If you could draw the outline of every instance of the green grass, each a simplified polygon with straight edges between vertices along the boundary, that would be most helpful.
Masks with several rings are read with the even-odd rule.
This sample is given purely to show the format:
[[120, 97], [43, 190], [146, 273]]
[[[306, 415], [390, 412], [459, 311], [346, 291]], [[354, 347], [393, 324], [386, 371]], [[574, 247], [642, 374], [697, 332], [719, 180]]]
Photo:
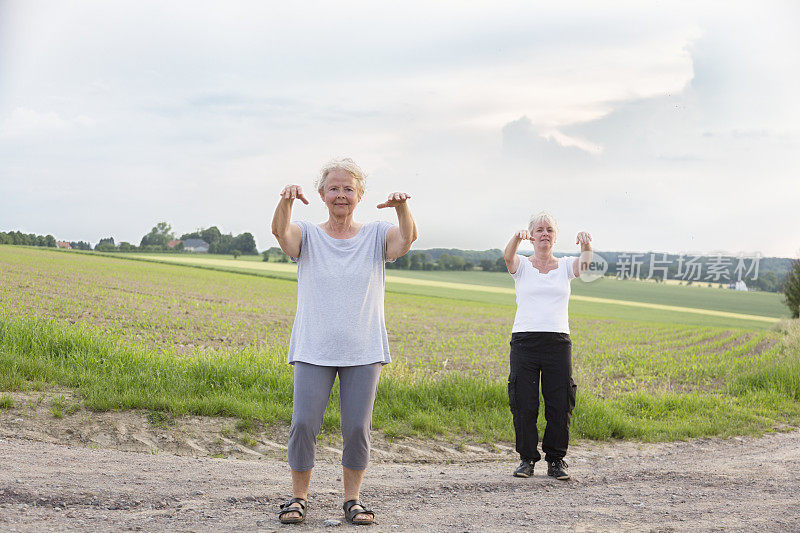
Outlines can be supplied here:
[[[5, 278], [0, 288], [0, 391], [61, 385], [75, 390], [88, 408], [97, 410], [137, 408], [156, 413], [239, 416], [241, 423], [287, 424], [291, 415], [292, 369], [285, 361], [295, 304], [295, 281], [146, 262], [121, 260], [92, 254], [58, 253], [0, 246], [0, 264]], [[774, 331], [725, 325], [680, 324], [590, 317], [573, 312], [571, 319], [574, 372], [580, 390], [572, 428], [573, 437], [653, 440], [759, 432], [777, 423], [798, 423], [799, 343], [793, 329]], [[514, 310], [510, 305], [389, 292], [385, 309], [394, 363], [384, 368], [375, 408], [374, 427], [390, 436], [446, 434], [490, 440], [513, 440], [507, 400], [508, 343]], [[323, 425], [328, 432], [338, 428], [338, 398], [335, 388]], [[63, 401], [52, 408], [63, 416], [70, 407]], [[245, 437], [249, 432], [244, 425], [236, 429]]]
[[[145, 409], [179, 414], [220, 415], [259, 420], [267, 424], [288, 423], [291, 417], [292, 380], [290, 367], [272, 354], [239, 350], [209, 353], [194, 357], [181, 357], [125, 345], [100, 336], [83, 326], [62, 326], [53, 322], [3, 317], [0, 323], [0, 370], [17, 377], [20, 384], [28, 381], [58, 384], [75, 389], [89, 409]], [[734, 380], [732, 384], [714, 392], [671, 393], [634, 391], [604, 398], [589, 392], [580, 392], [570, 434], [575, 438], [665, 440], [710, 435], [727, 435], [762, 431], [775, 423], [796, 423], [800, 414], [800, 366], [796, 352], [782, 356], [766, 368], [757, 369]], [[450, 372], [436, 379], [388, 373], [381, 378], [374, 413], [374, 426], [391, 437], [410, 435], [467, 434], [486, 441], [513, 440], [505, 382]], [[338, 400], [335, 388], [323, 425], [330, 431], [338, 426]], [[65, 400], [57, 397], [52, 403], [54, 417], [64, 416]], [[238, 430], [246, 433], [250, 425], [245, 422]]]
[[15, 405], [13, 398], [7, 395], [4, 395], [0, 396], [0, 409], [9, 409], [14, 407]]

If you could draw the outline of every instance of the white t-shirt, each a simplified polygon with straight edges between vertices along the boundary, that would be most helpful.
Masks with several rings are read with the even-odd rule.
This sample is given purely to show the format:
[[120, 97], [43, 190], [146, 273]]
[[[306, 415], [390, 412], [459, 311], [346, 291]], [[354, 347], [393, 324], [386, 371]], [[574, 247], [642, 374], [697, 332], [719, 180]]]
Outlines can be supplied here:
[[545, 274], [540, 273], [532, 264], [528, 257], [518, 255], [520, 265], [512, 276], [515, 282], [517, 309], [512, 332], [556, 332], [569, 334], [568, 311], [568, 304], [570, 293], [570, 281], [575, 278], [573, 266], [575, 257], [566, 257], [558, 258], [558, 267]]

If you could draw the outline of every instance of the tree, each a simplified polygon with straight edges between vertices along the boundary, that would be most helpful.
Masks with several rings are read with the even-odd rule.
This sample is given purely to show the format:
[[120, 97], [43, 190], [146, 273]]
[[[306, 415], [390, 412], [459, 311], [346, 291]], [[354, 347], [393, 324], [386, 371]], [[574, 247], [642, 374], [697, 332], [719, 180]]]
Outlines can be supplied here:
[[237, 259], [240, 255], [241, 257], [241, 252], [237, 249], [233, 249], [231, 253], [232, 253], [234, 259]]
[[489, 259], [482, 259], [479, 263], [480, 268], [484, 271], [490, 271], [494, 270], [495, 262]]
[[505, 261], [505, 260], [502, 256], [495, 261], [495, 265], [494, 270], [499, 272], [506, 271], [507, 271], [507, 267]]
[[270, 258], [270, 255], [268, 250], [264, 251], [263, 251], [261, 255], [262, 255], [262, 261], [264, 262], [268, 262]]
[[237, 250], [243, 253], [248, 254], [253, 254], [257, 253], [256, 244], [253, 236], [250, 232], [246, 232], [236, 236], [233, 240], [233, 244]]
[[792, 260], [792, 266], [787, 276], [783, 286], [783, 291], [785, 298], [784, 302], [789, 308], [793, 319], [794, 318], [800, 318], [800, 259]]
[[70, 246], [72, 249], [87, 250], [91, 250], [92, 248], [90, 244], [90, 243], [83, 241], [80, 241], [76, 242], [70, 242]]
[[771, 292], [781, 292], [782, 282], [774, 272], [768, 271], [759, 276], [758, 279], [748, 282], [748, 285], [758, 288], [759, 290]]
[[450, 254], [445, 252], [440, 255], [437, 262], [439, 269], [444, 270], [452, 270], [452, 262], [453, 258]]
[[215, 226], [211, 226], [209, 229], [200, 230], [200, 237], [204, 241], [210, 245], [218, 241], [222, 235], [219, 229]]
[[453, 255], [450, 260], [450, 270], [465, 270], [466, 263], [465, 259], [461, 256]]
[[113, 237], [110, 237], [106, 238], [101, 238], [96, 247], [97, 249], [97, 246], [105, 245], [109, 245], [113, 248], [117, 246], [116, 245]]
[[142, 238], [140, 246], [157, 246], [165, 248], [169, 242], [176, 238], [172, 232], [172, 227], [166, 222], [159, 222], [156, 226], [152, 228], [150, 232]]

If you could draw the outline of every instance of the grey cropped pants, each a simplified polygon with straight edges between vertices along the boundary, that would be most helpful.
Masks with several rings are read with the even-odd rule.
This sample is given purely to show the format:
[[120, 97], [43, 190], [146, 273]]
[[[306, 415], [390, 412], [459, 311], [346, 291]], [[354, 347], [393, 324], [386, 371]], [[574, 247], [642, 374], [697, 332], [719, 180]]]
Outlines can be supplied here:
[[365, 470], [369, 461], [371, 420], [382, 363], [344, 367], [332, 367], [294, 362], [293, 412], [288, 444], [288, 463], [294, 471], [307, 471], [314, 467], [316, 439], [319, 432], [335, 378], [338, 372], [340, 384], [340, 406], [343, 447], [342, 466], [355, 470]]

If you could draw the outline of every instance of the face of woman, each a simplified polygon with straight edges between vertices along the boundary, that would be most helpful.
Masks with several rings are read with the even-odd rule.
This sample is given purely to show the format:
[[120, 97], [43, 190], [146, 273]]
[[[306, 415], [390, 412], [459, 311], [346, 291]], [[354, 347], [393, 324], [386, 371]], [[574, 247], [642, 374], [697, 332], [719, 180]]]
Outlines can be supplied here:
[[555, 242], [557, 233], [554, 227], [546, 221], [540, 221], [535, 224], [531, 232], [531, 236], [534, 246], [542, 248], [552, 248]]
[[351, 214], [361, 199], [358, 189], [356, 179], [347, 171], [336, 169], [331, 172], [327, 175], [323, 190], [320, 195], [332, 215], [339, 216], [345, 216]]

